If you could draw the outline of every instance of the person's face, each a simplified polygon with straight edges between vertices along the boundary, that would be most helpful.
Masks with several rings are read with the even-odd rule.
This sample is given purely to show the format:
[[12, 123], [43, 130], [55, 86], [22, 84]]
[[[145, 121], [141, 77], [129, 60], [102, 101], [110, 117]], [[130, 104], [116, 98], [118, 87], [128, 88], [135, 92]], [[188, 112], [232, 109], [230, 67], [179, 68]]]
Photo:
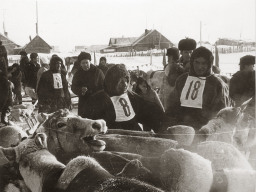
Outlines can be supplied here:
[[182, 52], [181, 50], [181, 54], [183, 58], [184, 63], [185, 62], [189, 62], [190, 61], [191, 53], [192, 55], [192, 50], [183, 50]]
[[55, 65], [55, 70], [59, 72], [61, 71], [61, 62], [59, 61], [57, 61]]
[[100, 64], [103, 65], [107, 64], [106, 63], [106, 62], [103, 58], [101, 61], [100, 59]]
[[138, 85], [138, 86], [140, 90], [141, 90], [143, 94], [146, 94], [147, 92], [147, 86], [145, 82], [142, 83]]
[[254, 69], [254, 65], [245, 65], [243, 71], [253, 71]]
[[90, 60], [86, 59], [83, 59], [80, 64], [82, 68], [84, 71], [88, 71], [90, 68]]
[[174, 60], [172, 55], [169, 55], [168, 58], [168, 64], [175, 64], [175, 60]]
[[35, 57], [31, 59], [33, 63], [37, 63], [38, 61], [38, 57]]
[[127, 92], [129, 86], [129, 82], [128, 82], [127, 78], [123, 77], [118, 81], [116, 88], [117, 94], [120, 95], [126, 92]]
[[208, 68], [208, 64], [206, 59], [202, 57], [197, 57], [199, 58], [195, 58], [193, 62], [194, 72], [195, 70], [196, 75], [201, 76], [202, 76], [207, 72]]

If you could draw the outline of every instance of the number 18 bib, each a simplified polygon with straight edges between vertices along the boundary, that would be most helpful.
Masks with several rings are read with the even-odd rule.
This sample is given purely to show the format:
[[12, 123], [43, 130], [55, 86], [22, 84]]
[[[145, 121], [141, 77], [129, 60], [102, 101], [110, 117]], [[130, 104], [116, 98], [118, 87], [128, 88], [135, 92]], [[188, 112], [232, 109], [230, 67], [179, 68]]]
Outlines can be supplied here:
[[126, 92], [125, 94], [118, 96], [114, 96], [110, 98], [114, 106], [116, 117], [116, 122], [128, 121], [134, 118], [135, 114], [128, 96]]
[[185, 84], [182, 91], [180, 99], [181, 105], [182, 106], [194, 108], [202, 108], [203, 100], [203, 94], [205, 86], [205, 79], [197, 78], [199, 77], [188, 76]]

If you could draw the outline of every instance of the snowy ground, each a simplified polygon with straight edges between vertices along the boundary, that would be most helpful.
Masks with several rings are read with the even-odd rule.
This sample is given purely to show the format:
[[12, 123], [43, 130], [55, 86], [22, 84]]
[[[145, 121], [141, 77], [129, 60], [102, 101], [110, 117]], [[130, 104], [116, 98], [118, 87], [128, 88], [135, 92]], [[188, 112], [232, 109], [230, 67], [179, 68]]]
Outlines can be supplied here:
[[[250, 55], [255, 55], [255, 52], [242, 52], [240, 53], [219, 54], [219, 61], [221, 72], [224, 74], [230, 73], [234, 73], [239, 70], [239, 61], [241, 57], [247, 55], [252, 54]], [[146, 56], [126, 57], [108, 57], [108, 55], [106, 55], [108, 63], [122, 63], [126, 64], [129, 69], [136, 69], [138, 65], [139, 66], [141, 70], [146, 71], [150, 70], [151, 66], [149, 65], [150, 61], [150, 56]], [[152, 68], [155, 69], [163, 69], [162, 60], [163, 62], [163, 57], [161, 56], [153, 56], [152, 59]], [[97, 62], [99, 59], [100, 55], [96, 55]]]

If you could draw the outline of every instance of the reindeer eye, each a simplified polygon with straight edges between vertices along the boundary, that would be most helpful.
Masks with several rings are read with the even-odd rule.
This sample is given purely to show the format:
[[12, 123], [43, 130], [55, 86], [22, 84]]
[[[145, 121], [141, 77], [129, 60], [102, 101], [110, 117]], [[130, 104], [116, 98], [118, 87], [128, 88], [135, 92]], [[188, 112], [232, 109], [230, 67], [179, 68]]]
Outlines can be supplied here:
[[21, 141], [25, 141], [23, 140], [27, 139], [27, 137], [23, 137], [22, 136]]
[[63, 127], [67, 125], [64, 123], [58, 123], [57, 126], [58, 128], [62, 128]]

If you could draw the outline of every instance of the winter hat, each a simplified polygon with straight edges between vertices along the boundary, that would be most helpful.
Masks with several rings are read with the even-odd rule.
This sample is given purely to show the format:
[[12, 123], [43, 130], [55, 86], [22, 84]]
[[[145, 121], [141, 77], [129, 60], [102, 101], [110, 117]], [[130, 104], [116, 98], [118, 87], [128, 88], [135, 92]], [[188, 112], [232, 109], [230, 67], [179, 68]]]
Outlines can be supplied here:
[[21, 50], [19, 54], [22, 56], [27, 56], [27, 54], [25, 50], [22, 50], [22, 52]]
[[211, 68], [213, 63], [213, 59], [214, 59], [213, 55], [211, 51], [205, 47], [202, 46], [198, 48], [193, 51], [191, 55], [190, 62], [190, 74], [193, 75], [191, 74], [195, 75], [196, 73], [194, 71], [193, 63], [196, 58], [202, 57], [207, 60], [208, 66], [208, 71], [206, 75], [207, 76], [211, 74]]
[[179, 51], [180, 50], [174, 47], [170, 48], [168, 48], [167, 51], [166, 55], [169, 56], [173, 56], [174, 61], [175, 60], [178, 60], [180, 56]]
[[85, 59], [92, 61], [91, 60], [91, 55], [89, 53], [85, 52], [81, 52], [78, 56], [78, 61], [80, 62]]
[[254, 65], [255, 63], [255, 56], [251, 55], [247, 55], [242, 57], [241, 56], [239, 65]]
[[194, 39], [186, 38], [187, 39], [183, 39], [179, 41], [178, 45], [178, 49], [182, 51], [183, 50], [194, 50], [196, 48], [197, 44], [195, 40]]
[[30, 56], [31, 59], [38, 57], [38, 54], [36, 53], [31, 53]]
[[106, 63], [106, 57], [102, 57], [101, 56], [100, 61], [103, 60], [105, 60]]
[[56, 56], [54, 57], [52, 57], [50, 61], [50, 70], [55, 72], [56, 69], [55, 68], [56, 63], [60, 61], [62, 65], [63, 63], [63, 61], [60, 57]]
[[117, 64], [110, 68], [109, 68], [106, 74], [104, 81], [104, 89], [109, 95], [110, 96], [115, 96], [117, 95], [116, 91], [116, 87], [118, 83], [119, 80], [123, 77], [127, 78], [128, 84], [130, 81], [130, 77], [129, 73], [126, 68], [124, 64]]

